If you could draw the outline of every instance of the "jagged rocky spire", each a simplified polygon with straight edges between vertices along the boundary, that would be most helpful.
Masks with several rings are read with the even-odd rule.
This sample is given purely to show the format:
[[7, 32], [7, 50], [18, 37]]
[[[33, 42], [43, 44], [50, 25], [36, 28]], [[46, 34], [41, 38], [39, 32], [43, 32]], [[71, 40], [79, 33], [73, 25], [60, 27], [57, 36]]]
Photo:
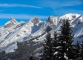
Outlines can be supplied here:
[[17, 22], [14, 18], [10, 18], [10, 22], [9, 20], [4, 26], [6, 28], [10, 27], [16, 24], [17, 24]]
[[31, 18], [29, 22], [33, 23], [34, 25], [40, 23], [42, 21], [37, 17], [36, 16], [32, 18], [32, 20]]
[[14, 24], [16, 24], [18, 22], [13, 18], [14, 17], [10, 18], [10, 22]]

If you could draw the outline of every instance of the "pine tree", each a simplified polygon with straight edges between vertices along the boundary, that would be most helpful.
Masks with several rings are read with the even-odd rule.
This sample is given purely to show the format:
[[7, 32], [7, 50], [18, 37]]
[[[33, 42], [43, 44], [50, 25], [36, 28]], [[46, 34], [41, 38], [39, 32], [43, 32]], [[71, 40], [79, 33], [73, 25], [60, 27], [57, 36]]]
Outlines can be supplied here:
[[[54, 47], [57, 47], [58, 40], [58, 36], [57, 32], [54, 32], [54, 34], [53, 43], [52, 43]], [[55, 48], [55, 50], [56, 50], [56, 49]]]
[[83, 60], [83, 41], [81, 44], [81, 53], [80, 54], [81, 60]]
[[19, 59], [23, 60], [27, 60], [28, 58], [28, 46], [27, 42], [17, 42], [17, 47], [19, 48], [15, 49], [15, 57], [14, 58], [18, 60], [21, 60]]
[[30, 55], [29, 60], [33, 60], [33, 56], [31, 56]]
[[51, 39], [53, 39], [52, 43], [52, 47], [53, 55], [53, 60], [57, 59], [56, 56], [56, 54], [55, 54], [57, 51], [56, 47], [58, 46], [58, 36], [57, 32], [54, 32], [54, 38]]
[[48, 35], [46, 37], [45, 43], [43, 44], [44, 46], [44, 52], [43, 56], [44, 60], [52, 60], [53, 55], [52, 48], [52, 43], [51, 34], [49, 32]]
[[[69, 60], [71, 57], [73, 56], [71, 56], [72, 52], [71, 50], [74, 48], [72, 47], [73, 37], [72, 32], [69, 21], [67, 19], [65, 25], [66, 27], [65, 28], [66, 32], [65, 30], [65, 35], [66, 47], [66, 54]], [[70, 53], [71, 51], [71, 55]]]
[[76, 51], [75, 56], [76, 54], [76, 59], [79, 59], [80, 57], [80, 45], [78, 41], [77, 42], [76, 46], [75, 44], [76, 48], [75, 46], [76, 50], [74, 51]]
[[60, 59], [65, 60], [65, 56], [64, 58], [65, 54], [65, 47], [66, 43], [65, 45], [64, 41], [61, 40], [59, 43], [59, 47], [58, 45], [59, 49], [58, 48], [59, 56], [59, 60], [62, 60]]
[[76, 47], [74, 46], [77, 46], [72, 44], [67, 48], [69, 48], [68, 53], [68, 58], [69, 60], [72, 59], [74, 59], [72, 60], [76, 59]]
[[64, 60], [64, 54], [67, 54], [65, 55], [69, 58], [67, 59], [71, 58], [71, 54], [70, 54], [72, 46], [71, 48], [71, 45], [73, 41], [73, 37], [72, 32], [69, 21], [67, 20], [63, 20], [63, 23], [61, 27], [61, 33], [59, 37], [59, 41], [61, 41], [59, 43], [61, 47], [62, 51], [61, 52], [62, 57]]
[[1, 51], [3, 52], [0, 52], [0, 60], [7, 60], [8, 59], [5, 51]]
[[57, 34], [54, 34], [55, 37], [54, 38], [55, 40], [54, 41], [55, 45], [54, 43], [55, 50], [55, 54], [54, 52], [55, 58], [57, 60], [65, 60], [64, 56], [65, 50], [65, 44], [63, 40], [64, 37], [60, 34], [58, 37]]

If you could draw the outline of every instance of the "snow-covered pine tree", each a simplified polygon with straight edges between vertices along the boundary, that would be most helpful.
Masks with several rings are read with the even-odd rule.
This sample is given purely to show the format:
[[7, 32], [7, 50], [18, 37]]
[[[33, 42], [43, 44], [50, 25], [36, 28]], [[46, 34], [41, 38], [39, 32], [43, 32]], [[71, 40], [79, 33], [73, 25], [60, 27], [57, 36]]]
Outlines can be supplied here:
[[60, 59], [65, 60], [64, 53], [65, 55], [66, 50], [66, 46], [65, 35], [64, 36], [65, 30], [65, 21], [64, 21], [61, 27], [61, 33], [59, 34], [58, 41], [60, 41], [56, 43], [58, 43], [58, 46], [56, 48], [57, 52], [55, 53], [56, 55], [57, 60], [62, 60]]
[[7, 60], [8, 59], [5, 51], [1, 51], [3, 52], [0, 52], [0, 60]]
[[30, 55], [29, 60], [33, 60], [33, 56], [31, 56]]
[[46, 37], [45, 43], [43, 44], [44, 48], [43, 59], [46, 60], [52, 60], [53, 58], [52, 59], [53, 55], [52, 48], [52, 43], [51, 34], [49, 32], [48, 35]]
[[72, 49], [75, 49], [76, 53], [74, 53], [74, 54], [77, 60], [78, 59], [79, 60], [80, 58], [80, 45], [78, 41], [77, 42], [75, 46], [76, 47]]
[[57, 59], [56, 56], [56, 54], [55, 54], [57, 51], [56, 47], [58, 46], [58, 36], [57, 32], [54, 32], [54, 37], [52, 43], [52, 50], [54, 54], [53, 55], [53, 60]]
[[[68, 18], [66, 21], [65, 19], [65, 24], [63, 29], [64, 31], [62, 33], [64, 36], [66, 43], [66, 54], [69, 60], [72, 56], [71, 57], [72, 52], [70, 55], [70, 53], [72, 49], [72, 45], [71, 47], [73, 41], [73, 37], [71, 28]], [[65, 28], [65, 29], [64, 30], [64, 28]]]
[[17, 42], [17, 47], [19, 48], [15, 49], [15, 57], [16, 55], [15, 59], [20, 60], [27, 60], [28, 58], [28, 46], [27, 42]]
[[71, 44], [68, 48], [69, 48], [68, 51], [68, 60], [73, 59], [73, 60], [77, 58], [76, 55], [76, 45]]
[[83, 41], [81, 44], [81, 53], [80, 54], [81, 60], [83, 60]]
[[71, 45], [73, 41], [73, 37], [72, 32], [69, 21], [67, 18], [65, 21], [64, 19], [61, 27], [61, 33], [59, 37], [59, 45], [62, 47], [58, 49], [62, 51], [60, 51], [61, 56], [62, 54], [61, 59], [65, 59], [64, 56], [68, 57], [68, 60], [70, 58], [72, 53], [70, 54], [72, 46], [71, 48]]

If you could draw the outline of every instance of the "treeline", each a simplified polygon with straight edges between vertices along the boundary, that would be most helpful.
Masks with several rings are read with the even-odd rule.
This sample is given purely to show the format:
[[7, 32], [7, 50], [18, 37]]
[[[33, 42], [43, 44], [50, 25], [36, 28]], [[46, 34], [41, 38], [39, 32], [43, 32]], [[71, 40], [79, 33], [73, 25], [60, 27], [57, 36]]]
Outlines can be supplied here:
[[[36, 43], [32, 41], [28, 42], [29, 41], [23, 42], [17, 42], [17, 47], [19, 48], [15, 49], [15, 52], [7, 53], [4, 51], [0, 52], [0, 60], [83, 60], [83, 41], [81, 44], [78, 42], [74, 45], [73, 43], [74, 35], [72, 35], [72, 32], [70, 24], [68, 20], [64, 20], [61, 27], [61, 31], [54, 32], [54, 34], [52, 35], [49, 33], [47, 34], [46, 39], [45, 38], [43, 45], [42, 43], [37, 45], [33, 45], [35, 44], [36, 44]], [[36, 48], [40, 47], [42, 45], [43, 46], [43, 50], [42, 51], [44, 52], [39, 52], [43, 54], [39, 55], [41, 56], [35, 57], [33, 52], [35, 49]]]

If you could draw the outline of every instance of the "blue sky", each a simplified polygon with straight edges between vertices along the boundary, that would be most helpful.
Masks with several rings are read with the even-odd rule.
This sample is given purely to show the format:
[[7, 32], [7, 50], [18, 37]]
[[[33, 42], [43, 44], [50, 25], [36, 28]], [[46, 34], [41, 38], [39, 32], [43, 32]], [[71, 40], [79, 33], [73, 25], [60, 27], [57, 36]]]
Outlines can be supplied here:
[[48, 16], [52, 15], [56, 16], [60, 16], [65, 14], [68, 13], [75, 13], [82, 14], [83, 12], [83, 1], [81, 0], [0, 0], [0, 26], [7, 22], [11, 17], [14, 17], [17, 21], [22, 20], [27, 21], [33, 17], [36, 16], [38, 16], [40, 19], [45, 20], [49, 17]]

